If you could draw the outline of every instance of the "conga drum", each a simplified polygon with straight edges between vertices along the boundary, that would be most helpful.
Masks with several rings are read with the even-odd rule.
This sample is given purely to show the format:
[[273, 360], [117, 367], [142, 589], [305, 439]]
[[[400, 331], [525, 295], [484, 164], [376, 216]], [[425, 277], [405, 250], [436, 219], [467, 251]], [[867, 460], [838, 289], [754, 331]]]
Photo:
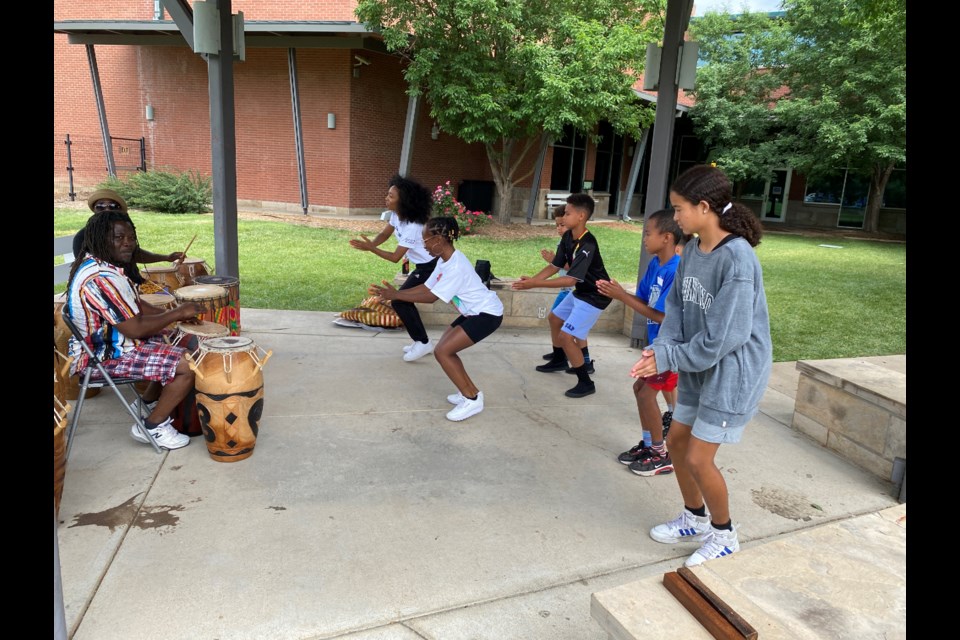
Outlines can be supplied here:
[[183, 286], [183, 278], [180, 274], [177, 267], [173, 266], [169, 266], [161, 267], [154, 266], [150, 267], [144, 267], [141, 272], [144, 278], [164, 288], [168, 292], [172, 292]]
[[262, 368], [273, 352], [265, 352], [261, 358], [257, 346], [251, 338], [238, 336], [204, 339], [188, 362], [196, 374], [195, 386], [198, 414], [209, 455], [217, 462], [233, 462], [245, 459], [252, 455], [256, 443], [263, 406], [264, 390]]
[[212, 320], [226, 326], [229, 330], [231, 336], [239, 335], [241, 330], [240, 309], [239, 278], [227, 276], [206, 275], [195, 277], [195, 283], [217, 285], [228, 289], [228, 304], [220, 310]]
[[204, 276], [209, 274], [208, 266], [203, 258], [191, 258], [187, 257], [178, 265], [178, 272], [180, 275], [184, 286], [196, 285], [195, 278], [199, 276]]
[[220, 310], [228, 304], [229, 294], [225, 288], [217, 285], [205, 284], [195, 284], [175, 290], [174, 295], [179, 303], [196, 302], [205, 308], [197, 318], [215, 323]]

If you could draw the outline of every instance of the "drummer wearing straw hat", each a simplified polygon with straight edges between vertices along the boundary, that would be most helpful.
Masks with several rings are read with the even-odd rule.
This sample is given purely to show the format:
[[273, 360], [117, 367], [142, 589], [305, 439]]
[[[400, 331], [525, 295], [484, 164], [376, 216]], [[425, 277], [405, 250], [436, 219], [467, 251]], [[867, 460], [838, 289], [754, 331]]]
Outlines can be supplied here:
[[[186, 258], [184, 252], [174, 252], [167, 254], [158, 254], [143, 249], [138, 243], [132, 259], [130, 263], [118, 265], [122, 268], [127, 276], [138, 286], [143, 284], [145, 280], [137, 267], [138, 263], [172, 262]], [[109, 189], [100, 189], [93, 192], [87, 200], [88, 206], [92, 212], [97, 213], [105, 211], [128, 211], [126, 202], [118, 193]], [[85, 231], [82, 227], [73, 238], [73, 252], [77, 260], [82, 259], [88, 249], [84, 247]]]

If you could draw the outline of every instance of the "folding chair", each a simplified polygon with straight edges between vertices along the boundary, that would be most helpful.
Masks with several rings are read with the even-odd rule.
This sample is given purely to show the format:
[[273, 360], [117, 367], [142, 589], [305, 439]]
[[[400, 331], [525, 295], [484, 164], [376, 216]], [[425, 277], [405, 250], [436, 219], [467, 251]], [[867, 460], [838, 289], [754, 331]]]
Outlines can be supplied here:
[[[85, 397], [88, 388], [102, 388], [108, 386], [114, 390], [123, 405], [133, 417], [140, 432], [151, 445], [157, 453], [162, 453], [162, 449], [149, 434], [140, 413], [142, 398], [133, 385], [142, 381], [136, 378], [120, 377], [111, 377], [85, 341], [64, 307], [60, 312], [64, 322], [89, 358], [89, 364], [83, 372], [76, 405], [72, 419], [67, 434], [67, 443], [66, 458], [69, 458]], [[133, 388], [136, 395], [136, 410], [119, 389], [120, 386], [129, 386]], [[92, 378], [93, 370], [98, 370], [102, 378]]]

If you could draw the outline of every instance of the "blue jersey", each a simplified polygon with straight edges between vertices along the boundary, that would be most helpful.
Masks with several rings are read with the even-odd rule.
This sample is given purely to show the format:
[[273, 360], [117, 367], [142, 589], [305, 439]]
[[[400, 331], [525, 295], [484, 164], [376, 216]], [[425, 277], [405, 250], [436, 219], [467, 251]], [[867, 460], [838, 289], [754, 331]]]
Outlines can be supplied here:
[[[658, 258], [654, 256], [649, 263], [643, 279], [638, 283], [635, 296], [653, 309], [663, 312], [665, 308], [666, 296], [673, 282], [680, 259], [680, 255], [674, 255], [666, 264], [661, 265]], [[647, 344], [652, 343], [659, 333], [660, 323], [648, 318], [647, 323]]]

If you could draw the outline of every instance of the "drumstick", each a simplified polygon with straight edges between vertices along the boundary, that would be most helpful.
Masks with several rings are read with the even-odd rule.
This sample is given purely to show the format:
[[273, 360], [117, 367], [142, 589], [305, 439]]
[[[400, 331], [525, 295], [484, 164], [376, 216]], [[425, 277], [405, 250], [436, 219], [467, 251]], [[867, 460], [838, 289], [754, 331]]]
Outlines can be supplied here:
[[183, 256], [173, 264], [178, 267], [182, 263], [186, 256], [187, 252], [196, 238], [198, 234], [195, 234], [183, 252]]

